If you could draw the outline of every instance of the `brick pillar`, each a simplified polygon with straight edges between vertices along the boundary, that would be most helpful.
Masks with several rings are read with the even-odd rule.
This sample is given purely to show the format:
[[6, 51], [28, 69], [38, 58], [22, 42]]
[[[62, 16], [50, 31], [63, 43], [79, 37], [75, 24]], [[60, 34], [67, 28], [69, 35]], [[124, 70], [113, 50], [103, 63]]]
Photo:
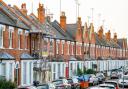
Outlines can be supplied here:
[[24, 32], [25, 34], [24, 30], [20, 36], [20, 48], [23, 49], [24, 49], [24, 43], [25, 45], [24, 41], [25, 43], [24, 38]]

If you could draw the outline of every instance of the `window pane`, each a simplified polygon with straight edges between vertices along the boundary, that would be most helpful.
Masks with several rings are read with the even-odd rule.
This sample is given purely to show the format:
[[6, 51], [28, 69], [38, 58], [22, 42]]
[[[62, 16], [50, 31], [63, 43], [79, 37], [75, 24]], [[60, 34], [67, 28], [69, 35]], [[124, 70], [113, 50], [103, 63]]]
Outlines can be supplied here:
[[26, 84], [26, 78], [27, 68], [26, 70], [27, 66], [26, 68], [26, 62], [24, 62], [23, 65], [23, 84]]
[[9, 80], [12, 80], [12, 63], [10, 63], [10, 65], [9, 69], [10, 67], [9, 72]]
[[3, 63], [1, 65], [1, 74], [2, 78], [4, 78], [5, 80], [6, 76], [5, 78], [6, 74], [6, 65], [7, 64]]

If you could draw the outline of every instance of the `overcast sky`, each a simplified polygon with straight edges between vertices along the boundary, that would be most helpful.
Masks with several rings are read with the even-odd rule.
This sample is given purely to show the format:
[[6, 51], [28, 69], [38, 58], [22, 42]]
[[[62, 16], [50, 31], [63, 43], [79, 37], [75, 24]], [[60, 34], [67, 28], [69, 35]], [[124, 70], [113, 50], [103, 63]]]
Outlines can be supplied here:
[[[99, 25], [103, 24], [103, 19], [104, 21], [104, 25], [105, 31], [103, 32], [108, 32], [106, 31], [111, 30], [112, 34], [117, 31], [118, 37], [127, 37], [128, 39], [128, 0], [79, 0], [80, 5], [79, 10], [79, 15], [82, 19], [82, 22], [84, 25], [85, 21], [88, 22], [88, 16], [90, 17], [89, 21], [91, 22], [92, 15], [92, 11], [91, 8], [94, 8], [93, 13], [93, 18], [95, 26], [95, 31], [97, 31]], [[55, 20], [55, 19], [59, 21], [60, 9], [60, 0], [2, 0], [4, 1], [8, 4], [14, 5], [15, 3], [19, 8], [21, 4], [25, 2], [27, 5], [28, 13], [31, 13], [32, 11], [32, 2], [30, 1], [33, 1], [33, 11], [36, 15], [37, 13], [37, 9], [39, 1], [44, 4], [44, 7], [48, 7], [46, 8], [51, 9], [47, 11], [54, 14], [53, 17], [54, 17], [53, 20]], [[61, 0], [61, 10], [64, 11], [65, 11], [67, 18], [67, 23], [75, 23], [76, 21], [76, 5], [75, 0]], [[98, 15], [101, 14], [101, 16]]]

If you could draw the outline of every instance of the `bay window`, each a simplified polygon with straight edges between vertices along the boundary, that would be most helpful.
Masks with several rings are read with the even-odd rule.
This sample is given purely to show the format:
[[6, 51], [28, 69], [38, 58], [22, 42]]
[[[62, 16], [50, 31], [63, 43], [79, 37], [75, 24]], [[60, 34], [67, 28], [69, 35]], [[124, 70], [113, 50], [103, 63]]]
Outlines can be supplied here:
[[4, 47], [3, 46], [3, 31], [5, 31], [5, 26], [0, 24], [0, 48]]

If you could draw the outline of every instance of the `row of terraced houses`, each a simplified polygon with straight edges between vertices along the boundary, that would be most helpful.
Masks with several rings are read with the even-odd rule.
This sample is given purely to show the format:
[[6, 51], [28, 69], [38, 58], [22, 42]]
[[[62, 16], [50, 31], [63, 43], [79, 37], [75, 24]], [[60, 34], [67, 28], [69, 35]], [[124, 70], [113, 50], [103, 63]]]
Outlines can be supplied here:
[[37, 10], [38, 16], [36, 16], [32, 13], [28, 15], [25, 2], [22, 4], [21, 8], [17, 7], [16, 5], [12, 6], [7, 4], [1, 0], [0, 1], [0, 78], [5, 78], [9, 80], [17, 82], [18, 85], [22, 85], [26, 84], [28, 85], [32, 84], [36, 80], [42, 82], [53, 81], [51, 80], [57, 79], [62, 76], [63, 77], [68, 77], [75, 76], [78, 67], [82, 69], [85, 67], [87, 68], [93, 68], [99, 71], [108, 71], [112, 69], [117, 68], [128, 65], [128, 54], [127, 39], [125, 38], [118, 39], [117, 35], [118, 34], [114, 33], [114, 37], [111, 37], [111, 30], [104, 34], [104, 27], [102, 26], [98, 27], [98, 32], [95, 32], [93, 23], [86, 23], [83, 27], [81, 17], [78, 17], [77, 21], [73, 24], [67, 24], [65, 12], [61, 12], [60, 21], [59, 23], [56, 19], [52, 23], [50, 16], [45, 16], [45, 10], [44, 5], [39, 3], [39, 7]]

